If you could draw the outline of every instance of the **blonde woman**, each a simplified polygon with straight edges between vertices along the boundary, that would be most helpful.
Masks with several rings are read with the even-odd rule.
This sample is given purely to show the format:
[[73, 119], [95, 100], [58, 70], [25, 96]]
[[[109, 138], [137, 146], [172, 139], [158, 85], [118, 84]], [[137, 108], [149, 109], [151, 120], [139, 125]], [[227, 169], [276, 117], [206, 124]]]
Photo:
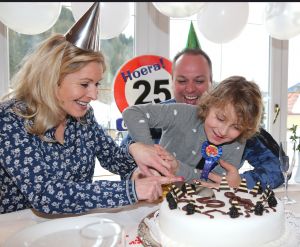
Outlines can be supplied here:
[[[67, 213], [81, 213], [93, 208], [118, 207], [137, 203], [140, 200], [154, 201], [162, 195], [161, 184], [180, 181], [180, 178], [158, 176], [132, 180], [131, 176], [135, 174], [136, 163], [151, 162], [159, 163], [163, 167], [169, 167], [168, 163], [157, 155], [154, 149], [138, 143], [131, 144], [126, 148], [121, 149], [96, 121], [92, 109], [89, 104], [91, 100], [97, 100], [98, 88], [106, 68], [104, 57], [101, 52], [80, 49], [67, 41], [64, 35], [56, 34], [44, 41], [25, 61], [19, 72], [15, 76], [12, 83], [12, 91], [6, 95], [0, 105], [0, 167], [1, 187], [0, 214], [28, 208], [33, 208], [40, 212], [52, 214]], [[96, 157], [105, 169], [121, 176], [121, 181], [92, 181]]]

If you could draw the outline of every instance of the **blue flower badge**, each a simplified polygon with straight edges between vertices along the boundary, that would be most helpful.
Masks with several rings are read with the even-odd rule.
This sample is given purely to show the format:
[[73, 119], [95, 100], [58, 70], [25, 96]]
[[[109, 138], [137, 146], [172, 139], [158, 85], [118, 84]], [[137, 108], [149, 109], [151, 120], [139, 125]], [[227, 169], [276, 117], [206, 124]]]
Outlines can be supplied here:
[[216, 146], [212, 144], [211, 144], [207, 141], [205, 141], [202, 146], [202, 148], [201, 152], [202, 156], [205, 160], [204, 168], [203, 168], [200, 179], [201, 178], [202, 179], [208, 180], [208, 175], [213, 168], [217, 165], [217, 162], [220, 158], [222, 154], [222, 147], [220, 146]]

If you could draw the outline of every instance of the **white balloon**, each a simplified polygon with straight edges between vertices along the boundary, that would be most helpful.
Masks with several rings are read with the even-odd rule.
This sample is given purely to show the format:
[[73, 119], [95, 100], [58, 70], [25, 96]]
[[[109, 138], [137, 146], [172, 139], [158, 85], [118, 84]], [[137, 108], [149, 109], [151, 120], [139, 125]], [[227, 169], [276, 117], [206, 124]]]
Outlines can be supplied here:
[[[113, 38], [117, 36], [124, 31], [128, 24], [130, 19], [130, 2], [100, 2], [100, 39], [109, 39]], [[73, 15], [75, 20], [78, 21], [80, 18], [88, 9], [94, 2], [71, 2], [71, 7]]]
[[163, 14], [167, 16], [175, 18], [179, 18], [188, 17], [195, 14], [200, 11], [200, 9], [204, 6], [205, 2], [152, 2], [156, 9], [162, 13]]
[[225, 43], [230, 41], [236, 38], [241, 32], [247, 23], [249, 14], [249, 4], [246, 2], [226, 2], [222, 3], [218, 2], [216, 3], [207, 3], [204, 7], [202, 11], [197, 15], [197, 20], [199, 31], [203, 34], [205, 38], [215, 43]]
[[283, 40], [287, 40], [299, 34], [300, 32], [300, 3], [295, 3], [287, 2], [289, 3], [278, 2], [266, 3], [265, 14], [265, 23], [264, 23], [268, 33], [273, 37], [277, 39]]
[[[77, 21], [83, 16], [83, 15], [92, 5], [95, 2], [71, 2], [71, 8], [73, 16], [76, 22]], [[101, 8], [100, 11], [101, 13]]]
[[0, 18], [1, 22], [11, 29], [17, 32], [24, 34], [33, 35], [45, 32], [53, 26], [56, 22], [59, 17], [61, 10], [61, 2], [15, 2], [0, 2]]

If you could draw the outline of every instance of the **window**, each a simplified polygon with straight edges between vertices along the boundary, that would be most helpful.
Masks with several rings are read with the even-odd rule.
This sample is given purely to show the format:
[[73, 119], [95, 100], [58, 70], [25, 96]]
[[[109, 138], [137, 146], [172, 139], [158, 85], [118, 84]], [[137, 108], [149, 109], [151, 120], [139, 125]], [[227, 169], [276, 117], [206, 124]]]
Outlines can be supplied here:
[[121, 114], [116, 105], [114, 100], [113, 89], [114, 77], [117, 72], [122, 65], [128, 60], [134, 57], [134, 25], [135, 21], [134, 8], [134, 3], [130, 3], [130, 20], [128, 25], [124, 31], [118, 37], [106, 40], [101, 40], [101, 49], [106, 59], [107, 65], [107, 71], [105, 74], [105, 78], [102, 80], [98, 96], [98, 100], [91, 103], [95, 111], [95, 115], [99, 123], [108, 130], [110, 135], [114, 137], [117, 143], [122, 136], [116, 131], [116, 119], [120, 118]]
[[[134, 3], [130, 3], [130, 20], [128, 25], [124, 32], [117, 37], [107, 40], [101, 40], [101, 49], [105, 55], [107, 61], [108, 67], [105, 77], [101, 83], [98, 99], [100, 100], [90, 102], [94, 110], [96, 119], [102, 126], [106, 128], [109, 134], [114, 138], [117, 143], [120, 143], [123, 137], [122, 132], [118, 132], [116, 129], [116, 120], [122, 116], [114, 101], [113, 88], [114, 76], [123, 63], [130, 59], [134, 56], [134, 24], [135, 20], [134, 9]], [[96, 160], [95, 173], [94, 171], [95, 180], [99, 176], [114, 180], [119, 178], [119, 176], [115, 176], [111, 173], [103, 168], [98, 164], [98, 160]]]
[[[294, 125], [298, 125], [297, 130], [297, 135], [300, 136], [300, 76], [298, 66], [299, 68], [300, 59], [298, 55], [300, 52], [300, 35], [299, 35], [289, 40], [289, 53], [288, 57], [289, 59], [288, 76], [287, 105], [288, 109], [287, 110], [287, 128], [291, 128]], [[294, 170], [291, 178], [294, 178], [296, 174], [296, 170], [299, 169], [300, 161], [300, 152], [296, 153], [296, 161]], [[293, 154], [292, 149], [292, 145], [290, 145], [288, 153], [291, 160]], [[287, 133], [287, 139], [288, 141], [292, 133], [289, 130]], [[298, 180], [299, 182], [299, 177]]]
[[[264, 124], [279, 141], [278, 134], [281, 127], [272, 125], [274, 114], [271, 104], [279, 101], [287, 95], [282, 95], [281, 84], [288, 83], [288, 85], [283, 85], [290, 89], [299, 84], [299, 75], [298, 70], [300, 46], [300, 35], [287, 42], [270, 39], [263, 25], [264, 2], [249, 2], [249, 20], [242, 32], [237, 38], [228, 43], [221, 45], [210, 42], [199, 32], [196, 15], [188, 18], [168, 18], [157, 11], [151, 2], [130, 2], [131, 19], [129, 24], [124, 32], [116, 38], [101, 41], [101, 45], [108, 62], [108, 71], [102, 83], [98, 101], [93, 102], [96, 117], [102, 126], [108, 129], [109, 133], [118, 141], [123, 136], [115, 130], [116, 120], [121, 114], [115, 104], [113, 96], [113, 82], [115, 73], [122, 64], [133, 56], [145, 54], [154, 54], [164, 56], [172, 59], [179, 50], [185, 47], [190, 21], [193, 21], [201, 46], [211, 57], [213, 65], [213, 76], [215, 81], [219, 81], [232, 74], [242, 74], [248, 79], [256, 81], [260, 86], [264, 94], [265, 104], [265, 115]], [[6, 28], [0, 21], [0, 95], [5, 92], [8, 80], [18, 67], [21, 60], [35, 45], [54, 32], [64, 33], [75, 23], [70, 8], [70, 3], [64, 3], [58, 22], [47, 32], [37, 35], [21, 35], [9, 29], [6, 35]], [[300, 124], [299, 112], [288, 113], [287, 120], [283, 108], [281, 120], [288, 121], [286, 126], [290, 127], [291, 123]], [[279, 71], [281, 64], [288, 66], [288, 71]], [[10, 64], [9, 75], [6, 69], [8, 59]], [[288, 52], [288, 63], [285, 59], [285, 52]], [[7, 39], [9, 46], [9, 54], [7, 51]], [[288, 72], [288, 80], [284, 77]], [[294, 105], [294, 109], [300, 109]], [[286, 43], [289, 44], [286, 49]]]
[[[263, 24], [263, 12], [265, 5], [264, 3], [250, 3], [248, 23], [244, 28], [238, 37], [224, 44], [216, 44], [206, 39], [199, 30], [197, 20], [197, 14], [188, 18], [171, 18], [170, 23], [170, 57], [173, 58], [176, 54], [178, 52], [185, 47], [189, 29], [191, 20], [192, 21], [202, 49], [210, 56], [213, 66], [213, 80], [218, 82], [232, 75], [241, 75], [245, 77], [249, 80], [253, 80], [259, 85], [264, 97], [265, 111], [265, 116], [267, 116], [269, 107], [268, 105], [269, 93], [268, 75], [269, 71], [269, 36]], [[264, 117], [263, 121], [263, 125], [266, 129], [268, 125], [268, 118]]]
[[298, 55], [299, 53], [300, 55], [300, 35], [293, 38], [289, 41], [289, 56], [288, 54], [289, 59], [288, 80], [288, 107], [287, 126], [288, 128], [292, 127], [293, 124], [298, 125], [298, 129], [299, 131], [298, 135], [300, 135], [300, 76], [298, 67], [300, 63], [300, 59]]

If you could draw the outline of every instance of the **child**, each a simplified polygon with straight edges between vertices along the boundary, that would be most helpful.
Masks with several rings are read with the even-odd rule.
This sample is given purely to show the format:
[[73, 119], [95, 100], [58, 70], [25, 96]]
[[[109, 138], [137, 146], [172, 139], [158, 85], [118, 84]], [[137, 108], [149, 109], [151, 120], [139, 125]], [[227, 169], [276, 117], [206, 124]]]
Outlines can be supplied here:
[[254, 135], [259, 129], [263, 106], [261, 93], [258, 86], [254, 82], [248, 81], [243, 77], [239, 76], [232, 76], [223, 81], [210, 91], [202, 96], [197, 106], [177, 103], [175, 104], [155, 104], [135, 105], [127, 108], [123, 113], [123, 117], [128, 130], [134, 141], [154, 145], [150, 132], [150, 128], [162, 128], [162, 136], [160, 144], [177, 158], [179, 165], [175, 175], [184, 176], [187, 181], [200, 178], [206, 180], [210, 171], [212, 170], [221, 176], [225, 171], [221, 166], [216, 166], [220, 158], [239, 169], [243, 152], [247, 139]]

